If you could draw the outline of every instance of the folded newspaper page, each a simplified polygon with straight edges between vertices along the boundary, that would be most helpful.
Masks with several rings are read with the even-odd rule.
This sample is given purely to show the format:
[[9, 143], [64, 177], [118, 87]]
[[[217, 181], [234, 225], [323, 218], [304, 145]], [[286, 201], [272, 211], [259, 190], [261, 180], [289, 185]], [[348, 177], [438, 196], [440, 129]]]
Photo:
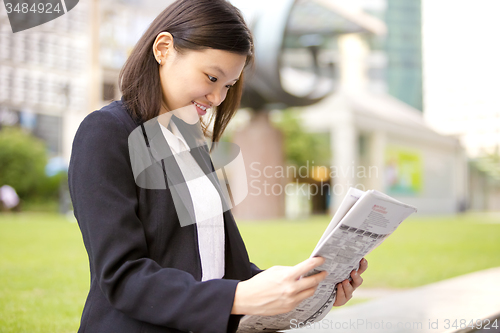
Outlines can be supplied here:
[[320, 256], [325, 258], [324, 264], [309, 272], [305, 276], [312, 275], [324, 270], [328, 270], [329, 274], [319, 285], [314, 295], [300, 303], [293, 311], [283, 314], [271, 316], [244, 316], [240, 322], [237, 333], [266, 332], [285, 330], [319, 321], [325, 317], [331, 309], [336, 297], [336, 285], [346, 279], [350, 279], [350, 274], [352, 270], [358, 269], [360, 260], [377, 247], [410, 215], [416, 212], [416, 208], [396, 200], [378, 191], [370, 190], [365, 192], [351, 187], [310, 257]]

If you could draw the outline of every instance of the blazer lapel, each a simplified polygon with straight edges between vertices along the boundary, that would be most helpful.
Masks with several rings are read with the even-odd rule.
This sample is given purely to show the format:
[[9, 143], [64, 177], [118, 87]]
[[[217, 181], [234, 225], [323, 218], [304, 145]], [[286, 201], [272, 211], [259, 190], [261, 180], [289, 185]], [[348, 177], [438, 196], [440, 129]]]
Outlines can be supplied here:
[[227, 195], [227, 188], [222, 189], [211, 160], [208, 148], [201, 131], [201, 127], [198, 123], [193, 125], [188, 124], [174, 115], [171, 119], [175, 124], [190, 147], [190, 153], [196, 161], [204, 173], [210, 180], [218, 192], [220, 196], [223, 207], [223, 211], [228, 211], [231, 207]]
[[160, 125], [157, 120], [157, 118], [154, 118], [144, 124], [145, 129], [148, 137], [152, 156], [157, 161], [162, 163], [165, 181], [172, 194], [172, 197], [174, 202], [181, 226], [193, 224], [196, 222], [194, 207], [189, 190], [183, 175], [167, 142], [161, 130]]
[[194, 125], [190, 125], [172, 115], [172, 119], [181, 132], [186, 141], [189, 145], [191, 154], [211, 181], [219, 193], [223, 206], [224, 211], [223, 215], [224, 219], [225, 239], [225, 273], [224, 278], [231, 279], [245, 280], [252, 277], [252, 273], [250, 268], [248, 254], [236, 224], [228, 203], [228, 198], [223, 194], [228, 192], [222, 190], [221, 186], [226, 186], [225, 182], [221, 184], [215, 174], [215, 169], [210, 156], [207, 144], [202, 136], [190, 134], [197, 130], [196, 128], [190, 128], [190, 126], [199, 126], [198, 124]]

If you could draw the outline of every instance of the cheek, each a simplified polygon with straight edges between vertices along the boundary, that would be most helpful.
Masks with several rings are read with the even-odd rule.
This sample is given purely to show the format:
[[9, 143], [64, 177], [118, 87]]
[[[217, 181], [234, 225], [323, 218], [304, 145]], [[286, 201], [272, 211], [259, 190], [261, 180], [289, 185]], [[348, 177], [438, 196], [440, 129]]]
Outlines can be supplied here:
[[160, 76], [161, 84], [163, 93], [167, 98], [171, 98], [172, 95], [176, 93], [177, 88], [174, 79], [173, 81], [171, 75], [168, 75], [164, 72], [162, 72]]
[[163, 75], [161, 80], [163, 93], [171, 107], [181, 107], [178, 103], [183, 103], [187, 95], [191, 89], [188, 80], [186, 80], [186, 77], [177, 71], [170, 71]]
[[205, 101], [205, 96], [211, 93], [212, 88], [209, 83], [204, 82], [203, 78], [199, 73], [192, 71], [188, 68], [181, 68], [181, 66], [177, 66], [176, 68], [172, 68], [162, 79], [162, 87], [164, 94], [169, 101], [170, 106], [176, 108], [184, 106], [194, 100], [198, 100]]
[[197, 87], [195, 86], [190, 87], [190, 95], [191, 95], [193, 99], [204, 99], [206, 95], [210, 94], [210, 90], [206, 88], [202, 85], [198, 85]]
[[194, 77], [196, 78], [186, 79], [183, 84], [183, 88], [182, 92], [185, 96], [191, 100], [198, 99], [204, 99], [206, 95], [210, 93], [210, 86], [201, 79]]

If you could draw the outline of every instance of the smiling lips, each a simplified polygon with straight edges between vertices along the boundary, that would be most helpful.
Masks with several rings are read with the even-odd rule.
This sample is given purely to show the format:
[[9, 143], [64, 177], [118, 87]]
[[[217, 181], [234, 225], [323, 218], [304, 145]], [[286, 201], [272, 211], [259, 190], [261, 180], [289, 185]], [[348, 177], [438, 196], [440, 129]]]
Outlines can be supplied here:
[[206, 111], [209, 107], [202, 104], [200, 104], [194, 101], [191, 102], [196, 106], [196, 107], [198, 114], [202, 116], [206, 114], [207, 111]]

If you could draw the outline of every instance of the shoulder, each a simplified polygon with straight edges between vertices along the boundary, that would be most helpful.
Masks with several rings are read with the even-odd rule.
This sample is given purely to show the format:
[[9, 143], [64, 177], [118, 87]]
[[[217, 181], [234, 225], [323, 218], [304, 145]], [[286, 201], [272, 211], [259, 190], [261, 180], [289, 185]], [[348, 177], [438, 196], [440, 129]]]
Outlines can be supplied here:
[[76, 154], [85, 156], [94, 155], [109, 157], [119, 152], [124, 153], [128, 153], [128, 139], [131, 133], [138, 125], [133, 120], [126, 110], [122, 101], [118, 100], [111, 103], [96, 111], [92, 112], [86, 116], [80, 124], [73, 141], [72, 151], [72, 155]]
[[127, 111], [124, 104], [123, 100], [117, 100], [119, 101], [114, 101], [98, 110], [92, 112], [86, 116], [80, 124], [76, 133], [75, 136], [73, 145], [77, 144], [83, 140], [87, 146], [93, 142], [97, 144], [119, 142], [126, 142], [131, 132], [139, 126], [139, 124], [135, 122]]
[[[110, 179], [121, 174], [131, 172], [131, 166], [128, 142], [129, 135], [137, 125], [128, 114], [120, 101], [116, 101], [109, 104], [99, 110], [89, 113], [80, 124], [73, 141], [70, 162], [69, 173], [73, 176], [78, 173], [85, 174], [89, 172], [94, 172], [93, 177], [101, 179]], [[93, 168], [88, 168], [90, 164]]]
[[128, 113], [122, 101], [114, 101], [99, 110], [92, 112], [86, 116], [80, 125], [79, 130], [83, 128], [92, 131], [98, 131], [103, 130], [107, 132], [111, 131], [114, 132], [122, 132], [128, 135], [135, 128], [138, 126]]

